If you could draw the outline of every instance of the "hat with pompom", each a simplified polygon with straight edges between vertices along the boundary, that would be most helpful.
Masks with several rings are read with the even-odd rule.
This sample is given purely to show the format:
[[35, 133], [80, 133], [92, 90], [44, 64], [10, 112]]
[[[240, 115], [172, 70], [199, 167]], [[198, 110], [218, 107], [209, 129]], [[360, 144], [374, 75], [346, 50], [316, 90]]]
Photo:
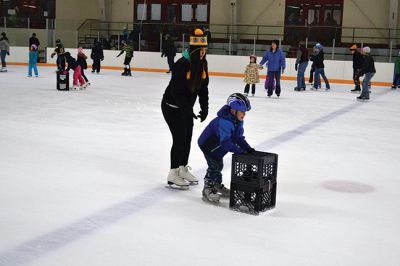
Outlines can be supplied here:
[[363, 47], [362, 51], [364, 51], [362, 52], [368, 54], [372, 52], [371, 51], [370, 47], [366, 46], [367, 47]]
[[196, 29], [193, 36], [190, 36], [190, 46], [203, 47], [207, 47], [208, 45], [207, 36], [205, 36], [203, 30], [200, 29]]

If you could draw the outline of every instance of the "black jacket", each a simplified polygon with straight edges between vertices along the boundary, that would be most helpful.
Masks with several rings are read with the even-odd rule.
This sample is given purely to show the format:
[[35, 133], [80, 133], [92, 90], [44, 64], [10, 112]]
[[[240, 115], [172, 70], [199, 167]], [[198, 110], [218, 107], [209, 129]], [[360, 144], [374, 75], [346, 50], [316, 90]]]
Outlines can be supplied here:
[[363, 65], [361, 69], [361, 73], [359, 74], [364, 75], [366, 73], [376, 73], [375, 65], [374, 64], [374, 60], [371, 55], [364, 55], [363, 60]]
[[67, 71], [69, 71], [71, 69], [75, 70], [77, 68], [78, 64], [77, 62], [73, 57], [69, 56], [70, 57], [65, 57], [66, 61], [68, 65]]
[[78, 53], [77, 58], [77, 64], [80, 65], [82, 69], [87, 69], [87, 63], [86, 61], [87, 57], [86, 55], [82, 53]]
[[313, 61], [315, 68], [324, 68], [324, 62], [323, 64], [324, 58], [324, 53], [321, 49], [318, 54], [315, 54], [309, 58], [311, 59], [309, 60]]
[[296, 64], [299, 64], [304, 63], [309, 61], [309, 53], [308, 49], [304, 47], [300, 47], [297, 54]]
[[363, 56], [360, 52], [356, 51], [353, 55], [353, 69], [361, 69], [363, 65]]
[[31, 45], [34, 44], [38, 47], [39, 47], [40, 43], [38, 39], [39, 38], [34, 37], [30, 37], [29, 42], [29, 47], [33, 46]]
[[92, 48], [91, 55], [91, 59], [96, 60], [97, 58], [97, 60], [101, 59], [99, 60], [104, 60], [104, 55], [102, 45], [100, 43], [96, 43], [94, 47]]
[[174, 43], [175, 42], [171, 39], [168, 39], [163, 43], [162, 56], [170, 56], [175, 57], [176, 55], [176, 49]]
[[182, 57], [175, 63], [172, 69], [172, 76], [169, 84], [167, 87], [163, 96], [163, 101], [168, 104], [178, 106], [182, 112], [183, 115], [188, 116], [192, 116], [193, 112], [193, 107], [197, 99], [197, 96], [199, 96], [199, 101], [202, 113], [208, 113], [208, 87], [209, 79], [208, 75], [207, 60], [203, 66], [205, 77], [201, 77], [199, 84], [195, 84], [193, 92], [191, 91], [190, 86], [190, 80], [188, 80], [188, 73], [190, 69], [190, 63], [186, 58]]

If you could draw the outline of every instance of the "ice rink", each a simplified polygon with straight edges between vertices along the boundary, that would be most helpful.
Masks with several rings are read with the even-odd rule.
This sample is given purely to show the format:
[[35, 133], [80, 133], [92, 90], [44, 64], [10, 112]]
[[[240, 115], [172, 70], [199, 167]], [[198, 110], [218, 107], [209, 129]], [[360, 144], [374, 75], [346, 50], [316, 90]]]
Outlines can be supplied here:
[[[99, 75], [87, 73], [92, 85], [85, 91], [56, 91], [56, 79], [53, 67], [39, 67], [40, 78], [26, 78], [27, 67], [9, 66], [9, 73], [0, 73], [0, 265], [61, 266], [190, 265], [236, 265], [357, 266], [376, 265], [395, 266], [400, 264], [400, 136], [400, 91], [373, 86], [370, 102], [356, 102], [356, 95], [349, 92], [352, 86], [332, 84], [332, 90], [327, 92], [294, 92], [294, 81], [283, 81], [281, 99], [267, 98], [262, 83], [257, 86], [256, 97], [250, 98], [253, 109], [247, 114], [244, 125], [246, 138], [257, 150], [279, 153], [277, 205], [275, 209], [254, 216], [229, 210], [227, 198], [218, 206], [210, 205], [201, 200], [202, 182], [185, 192], [165, 188], [169, 165], [169, 154], [172, 138], [160, 110], [161, 98], [170, 76], [163, 73], [133, 72], [134, 77], [121, 77], [119, 71], [105, 70]], [[232, 92], [243, 92], [244, 84], [241, 78], [210, 77], [210, 113], [205, 123], [195, 122], [190, 163], [197, 177], [204, 177], [206, 163], [197, 145], [197, 138]], [[229, 188], [231, 155], [225, 157], [224, 182]]]

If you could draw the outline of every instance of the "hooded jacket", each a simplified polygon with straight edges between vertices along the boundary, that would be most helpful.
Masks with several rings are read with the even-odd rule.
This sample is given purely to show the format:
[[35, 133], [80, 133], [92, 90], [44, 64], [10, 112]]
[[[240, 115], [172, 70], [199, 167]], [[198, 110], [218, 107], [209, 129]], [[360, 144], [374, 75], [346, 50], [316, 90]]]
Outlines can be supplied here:
[[246, 142], [244, 135], [243, 121], [238, 121], [230, 112], [231, 106], [225, 105], [218, 111], [216, 119], [215, 117], [204, 130], [198, 140], [198, 144], [201, 150], [207, 155], [216, 159], [221, 159], [229, 152], [240, 154], [243, 154], [252, 147]]

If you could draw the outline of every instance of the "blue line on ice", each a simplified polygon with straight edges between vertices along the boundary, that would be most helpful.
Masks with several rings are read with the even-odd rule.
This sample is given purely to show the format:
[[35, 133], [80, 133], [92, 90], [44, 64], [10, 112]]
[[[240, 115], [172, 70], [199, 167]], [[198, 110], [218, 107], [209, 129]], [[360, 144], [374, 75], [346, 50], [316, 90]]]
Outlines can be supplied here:
[[[85, 236], [92, 234], [101, 229], [116, 222], [121, 219], [139, 212], [144, 209], [156, 204], [174, 193], [163, 187], [157, 187], [134, 197], [126, 201], [114, 205], [108, 208], [90, 215], [64, 227], [40, 236], [0, 253], [0, 266], [12, 266], [23, 265], [63, 247], [72, 242], [76, 241]], [[365, 104], [357, 102], [337, 110], [296, 128], [264, 142], [256, 146], [259, 150], [268, 150], [278, 145], [289, 141], [305, 133], [355, 109]], [[374, 99], [391, 91], [386, 89], [385, 91], [373, 94]]]

